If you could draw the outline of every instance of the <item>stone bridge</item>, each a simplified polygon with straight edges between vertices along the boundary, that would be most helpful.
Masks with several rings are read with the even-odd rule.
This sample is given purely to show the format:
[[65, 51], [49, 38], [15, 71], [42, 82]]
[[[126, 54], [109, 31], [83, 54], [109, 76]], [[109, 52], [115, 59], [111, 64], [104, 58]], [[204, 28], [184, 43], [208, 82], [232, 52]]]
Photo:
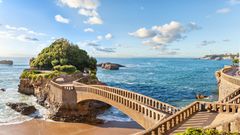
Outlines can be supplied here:
[[[212, 102], [196, 101], [187, 106], [181, 110], [173, 106], [135, 92], [113, 87], [98, 85], [88, 85], [80, 83], [75, 81], [70, 84], [59, 84], [53, 81], [52, 80], [50, 87], [54, 95], [54, 98], [58, 99], [62, 104], [67, 103], [67, 104], [71, 103], [75, 104], [83, 101], [90, 100], [95, 100], [104, 102], [111, 105], [115, 107], [127, 115], [135, 121], [145, 129], [145, 131], [135, 134], [140, 135], [164, 135], [177, 133], [185, 130], [190, 127], [198, 128], [211, 129], [216, 129], [221, 130], [227, 132], [236, 132], [240, 133], [240, 90], [236, 87], [237, 89], [229, 91], [226, 95], [225, 93], [218, 102]], [[221, 72], [221, 77], [230, 83], [234, 83], [234, 86], [240, 86], [239, 78], [235, 78], [225, 73], [227, 69], [223, 69]]]
[[161, 102], [157, 100], [134, 92], [113, 87], [97, 85], [86, 85], [75, 81], [71, 84], [59, 84], [52, 81], [50, 87], [51, 90], [54, 90], [54, 97], [59, 100], [62, 104], [69, 104], [73, 103], [74, 104], [88, 100], [95, 100], [99, 101], [104, 102], [118, 109], [131, 118], [144, 128], [147, 129], [151, 127], [160, 121], [177, 112], [179, 109], [173, 106], [166, 103]]

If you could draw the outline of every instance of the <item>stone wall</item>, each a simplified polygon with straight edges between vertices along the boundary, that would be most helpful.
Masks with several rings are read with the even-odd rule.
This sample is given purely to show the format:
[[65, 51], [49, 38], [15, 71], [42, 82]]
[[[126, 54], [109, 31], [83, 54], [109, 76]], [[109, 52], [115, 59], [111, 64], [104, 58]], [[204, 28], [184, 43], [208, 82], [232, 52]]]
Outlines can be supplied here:
[[240, 88], [240, 80], [235, 77], [231, 76], [225, 73], [227, 72], [232, 69], [230, 68], [232, 67], [224, 67], [224, 68], [216, 72], [215, 75], [218, 83], [219, 97], [219, 101], [223, 99], [235, 91]]

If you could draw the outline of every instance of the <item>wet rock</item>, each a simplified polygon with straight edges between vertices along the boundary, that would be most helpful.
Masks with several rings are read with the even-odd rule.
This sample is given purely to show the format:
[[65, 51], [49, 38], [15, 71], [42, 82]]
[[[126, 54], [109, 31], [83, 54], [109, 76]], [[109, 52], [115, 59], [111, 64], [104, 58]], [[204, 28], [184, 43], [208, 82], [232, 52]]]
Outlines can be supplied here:
[[7, 89], [1, 88], [0, 87], [0, 91], [5, 92], [6, 90]]
[[9, 103], [11, 102], [5, 104], [14, 110], [24, 115], [29, 115], [35, 112], [36, 110], [36, 108], [34, 106], [26, 104], [27, 103]]
[[198, 99], [204, 99], [209, 97], [201, 94], [197, 94], [195, 98]]
[[124, 66], [119, 64], [111, 63], [100, 63], [102, 64], [97, 64], [97, 66], [103, 68], [103, 69], [112, 70], [119, 70], [120, 67], [126, 67]]

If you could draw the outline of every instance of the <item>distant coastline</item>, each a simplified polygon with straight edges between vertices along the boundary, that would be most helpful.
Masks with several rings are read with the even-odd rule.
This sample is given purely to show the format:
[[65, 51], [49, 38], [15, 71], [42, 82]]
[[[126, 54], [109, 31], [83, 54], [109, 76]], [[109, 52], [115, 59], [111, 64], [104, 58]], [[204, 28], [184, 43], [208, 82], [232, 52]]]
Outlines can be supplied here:
[[216, 54], [206, 55], [203, 57], [202, 57], [198, 59], [212, 60], [230, 60], [239, 58], [239, 53], [235, 54], [234, 54], [228, 53], [230, 54]]

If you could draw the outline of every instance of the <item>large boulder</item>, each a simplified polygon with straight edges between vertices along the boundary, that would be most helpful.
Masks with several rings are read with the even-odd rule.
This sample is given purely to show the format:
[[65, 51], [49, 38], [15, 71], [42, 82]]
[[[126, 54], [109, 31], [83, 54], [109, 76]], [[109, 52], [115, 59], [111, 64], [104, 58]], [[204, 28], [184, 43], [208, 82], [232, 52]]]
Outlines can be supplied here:
[[8, 102], [10, 103], [5, 104], [14, 110], [24, 115], [29, 115], [35, 112], [36, 110], [36, 108], [34, 106], [26, 104], [27, 103], [12, 103]]
[[101, 64], [97, 64], [97, 66], [103, 68], [103, 69], [112, 70], [119, 70], [120, 67], [126, 67], [124, 66], [119, 64], [113, 63], [99, 63]]

